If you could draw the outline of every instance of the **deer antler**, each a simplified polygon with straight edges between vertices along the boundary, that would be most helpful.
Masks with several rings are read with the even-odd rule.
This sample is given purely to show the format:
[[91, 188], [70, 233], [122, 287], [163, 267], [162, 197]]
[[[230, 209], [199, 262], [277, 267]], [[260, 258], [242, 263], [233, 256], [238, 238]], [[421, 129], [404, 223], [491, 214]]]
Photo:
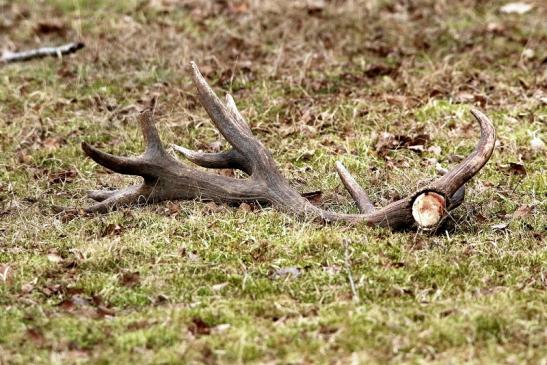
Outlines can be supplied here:
[[174, 149], [199, 166], [210, 168], [233, 168], [242, 170], [250, 176], [245, 179], [236, 179], [206, 172], [184, 164], [168, 154], [163, 147], [153, 121], [154, 107], [142, 112], [139, 119], [147, 147], [144, 153], [137, 157], [118, 157], [100, 151], [86, 143], [81, 144], [84, 152], [99, 164], [118, 173], [140, 176], [144, 178], [143, 184], [114, 191], [91, 192], [89, 196], [99, 202], [84, 210], [88, 212], [104, 212], [122, 205], [145, 204], [166, 200], [185, 199], [199, 199], [233, 203], [251, 201], [270, 203], [282, 210], [300, 216], [328, 222], [339, 221], [354, 223], [363, 222], [367, 224], [399, 228], [416, 224], [423, 228], [434, 227], [446, 216], [447, 212], [462, 203], [464, 196], [464, 184], [480, 170], [491, 156], [495, 143], [495, 132], [491, 121], [477, 109], [470, 110], [481, 126], [481, 138], [474, 152], [453, 169], [432, 183], [409, 196], [379, 209], [375, 208], [364, 191], [339, 161], [335, 164], [343, 183], [357, 203], [361, 214], [343, 214], [324, 210], [315, 206], [297, 192], [281, 174], [269, 150], [255, 138], [231, 96], [227, 95], [225, 105], [216, 95], [206, 82], [195, 64], [191, 62], [191, 75], [198, 92], [199, 99], [216, 127], [233, 148], [227, 152], [215, 153], [198, 152], [174, 145]]

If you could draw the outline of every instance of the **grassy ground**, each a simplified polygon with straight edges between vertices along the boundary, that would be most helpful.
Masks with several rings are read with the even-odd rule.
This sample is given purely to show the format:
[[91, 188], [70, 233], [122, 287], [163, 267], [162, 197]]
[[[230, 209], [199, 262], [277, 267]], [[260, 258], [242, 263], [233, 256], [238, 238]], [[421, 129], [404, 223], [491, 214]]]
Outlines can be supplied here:
[[[5, 66], [0, 69], [0, 364], [140, 363], [442, 363], [546, 363], [546, 196], [545, 149], [532, 148], [546, 139], [547, 95], [545, 10], [539, 1], [524, 15], [499, 13], [502, 3], [477, 1], [347, 1], [310, 3], [291, 1], [126, 1], [102, 0], [0, 1], [0, 45], [22, 49], [82, 38], [89, 46], [74, 56]], [[102, 186], [124, 186], [133, 179], [110, 173], [82, 156], [81, 140], [118, 154], [139, 153], [143, 144], [136, 125], [137, 112], [152, 96], [159, 96], [159, 127], [164, 141], [212, 151], [224, 143], [198, 105], [185, 68], [194, 59], [218, 92], [231, 92], [259, 138], [272, 150], [285, 175], [302, 191], [323, 190], [321, 204], [329, 209], [356, 211], [334, 173], [334, 161], [341, 158], [380, 206], [412, 191], [421, 179], [433, 177], [437, 161], [446, 168], [473, 149], [479, 132], [467, 109], [477, 104], [495, 121], [500, 145], [483, 171], [470, 183], [466, 203], [456, 211], [448, 228], [435, 235], [303, 222], [268, 208], [230, 207], [202, 202], [173, 202], [93, 216], [70, 217], [54, 213], [53, 205], [80, 207], [90, 204], [84, 192]], [[392, 133], [408, 144], [425, 139], [424, 150], [386, 148], [383, 133]], [[351, 272], [357, 291], [353, 295], [348, 278]]]

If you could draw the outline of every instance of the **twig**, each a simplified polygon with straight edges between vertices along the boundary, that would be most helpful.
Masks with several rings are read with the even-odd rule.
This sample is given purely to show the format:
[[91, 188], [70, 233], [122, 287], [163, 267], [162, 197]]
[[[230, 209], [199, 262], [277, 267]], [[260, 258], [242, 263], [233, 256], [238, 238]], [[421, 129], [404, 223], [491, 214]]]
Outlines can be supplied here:
[[81, 42], [75, 43], [70, 43], [56, 47], [45, 47], [19, 52], [7, 52], [0, 57], [0, 64], [4, 64], [8, 63], [28, 61], [37, 58], [42, 58], [50, 56], [57, 57], [61, 57], [68, 54], [74, 53], [81, 49], [85, 47], [85, 44]]
[[351, 270], [351, 267], [349, 251], [349, 240], [347, 239], [343, 239], [344, 249], [344, 263], [351, 289], [354, 302], [359, 303], [360, 301], [359, 295], [356, 289]]

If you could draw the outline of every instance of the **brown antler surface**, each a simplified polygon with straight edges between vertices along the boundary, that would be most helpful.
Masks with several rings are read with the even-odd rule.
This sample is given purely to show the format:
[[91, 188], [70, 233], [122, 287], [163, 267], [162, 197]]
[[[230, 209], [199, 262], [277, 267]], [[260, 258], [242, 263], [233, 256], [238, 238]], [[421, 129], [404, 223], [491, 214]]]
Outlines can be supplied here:
[[280, 172], [269, 150], [255, 138], [231, 96], [227, 95], [225, 104], [218, 98], [200, 73], [196, 65], [191, 63], [191, 73], [200, 101], [216, 127], [233, 148], [228, 151], [217, 153], [202, 153], [174, 145], [175, 149], [196, 165], [209, 168], [237, 168], [248, 174], [248, 178], [239, 179], [222, 176], [191, 167], [179, 161], [167, 153], [163, 147], [153, 121], [154, 107], [142, 112], [139, 119], [146, 144], [146, 151], [138, 157], [119, 157], [102, 152], [86, 143], [81, 144], [84, 152], [100, 165], [119, 173], [140, 176], [144, 179], [143, 184], [114, 191], [91, 192], [89, 196], [99, 202], [85, 210], [89, 212], [104, 212], [122, 205], [155, 203], [164, 200], [187, 199], [199, 199], [233, 203], [251, 201], [269, 203], [282, 210], [299, 216], [327, 222], [338, 221], [353, 223], [363, 222], [368, 224], [398, 228], [416, 225], [423, 228], [434, 227], [453, 209], [462, 203], [464, 196], [464, 184], [480, 170], [491, 156], [495, 143], [495, 132], [491, 121], [477, 109], [470, 110], [481, 127], [481, 138], [474, 152], [454, 168], [424, 188], [405, 198], [377, 210], [371, 202], [368, 196], [340, 162], [336, 162], [336, 168], [344, 185], [356, 202], [361, 214], [343, 214], [324, 210], [312, 204], [293, 188]]

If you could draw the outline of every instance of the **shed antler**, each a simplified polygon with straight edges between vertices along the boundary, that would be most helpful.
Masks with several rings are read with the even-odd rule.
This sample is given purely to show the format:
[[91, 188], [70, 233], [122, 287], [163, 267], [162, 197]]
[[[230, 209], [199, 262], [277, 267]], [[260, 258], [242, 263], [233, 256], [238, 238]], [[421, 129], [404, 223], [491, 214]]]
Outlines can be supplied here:
[[238, 110], [231, 96], [227, 95], [225, 104], [220, 100], [206, 82], [195, 64], [191, 62], [191, 75], [198, 92], [199, 99], [216, 127], [233, 148], [228, 151], [217, 153], [202, 153], [174, 145], [175, 149], [196, 165], [209, 168], [229, 168], [240, 169], [250, 176], [245, 179], [236, 179], [206, 172], [184, 164], [168, 154], [163, 147], [153, 121], [154, 111], [153, 107], [141, 113], [139, 120], [146, 143], [146, 151], [138, 157], [120, 157], [105, 153], [85, 143], [81, 144], [86, 154], [99, 164], [118, 173], [140, 176], [144, 178], [143, 184], [114, 191], [91, 192], [89, 196], [99, 202], [84, 210], [88, 212], [104, 212], [122, 205], [145, 204], [166, 200], [185, 199], [200, 199], [234, 203], [248, 201], [270, 203], [286, 212], [326, 222], [339, 221], [354, 223], [363, 222], [368, 224], [398, 228], [416, 225], [423, 228], [436, 226], [450, 210], [462, 203], [464, 196], [464, 184], [480, 170], [491, 156], [495, 143], [495, 132], [491, 121], [478, 110], [470, 110], [481, 127], [481, 138], [474, 152], [453, 169], [432, 183], [409, 196], [379, 209], [375, 208], [364, 191], [341, 163], [337, 162], [336, 167], [342, 181], [358, 205], [361, 214], [343, 214], [324, 210], [315, 206], [297, 192], [281, 174], [270, 152], [253, 134], [245, 120]]

